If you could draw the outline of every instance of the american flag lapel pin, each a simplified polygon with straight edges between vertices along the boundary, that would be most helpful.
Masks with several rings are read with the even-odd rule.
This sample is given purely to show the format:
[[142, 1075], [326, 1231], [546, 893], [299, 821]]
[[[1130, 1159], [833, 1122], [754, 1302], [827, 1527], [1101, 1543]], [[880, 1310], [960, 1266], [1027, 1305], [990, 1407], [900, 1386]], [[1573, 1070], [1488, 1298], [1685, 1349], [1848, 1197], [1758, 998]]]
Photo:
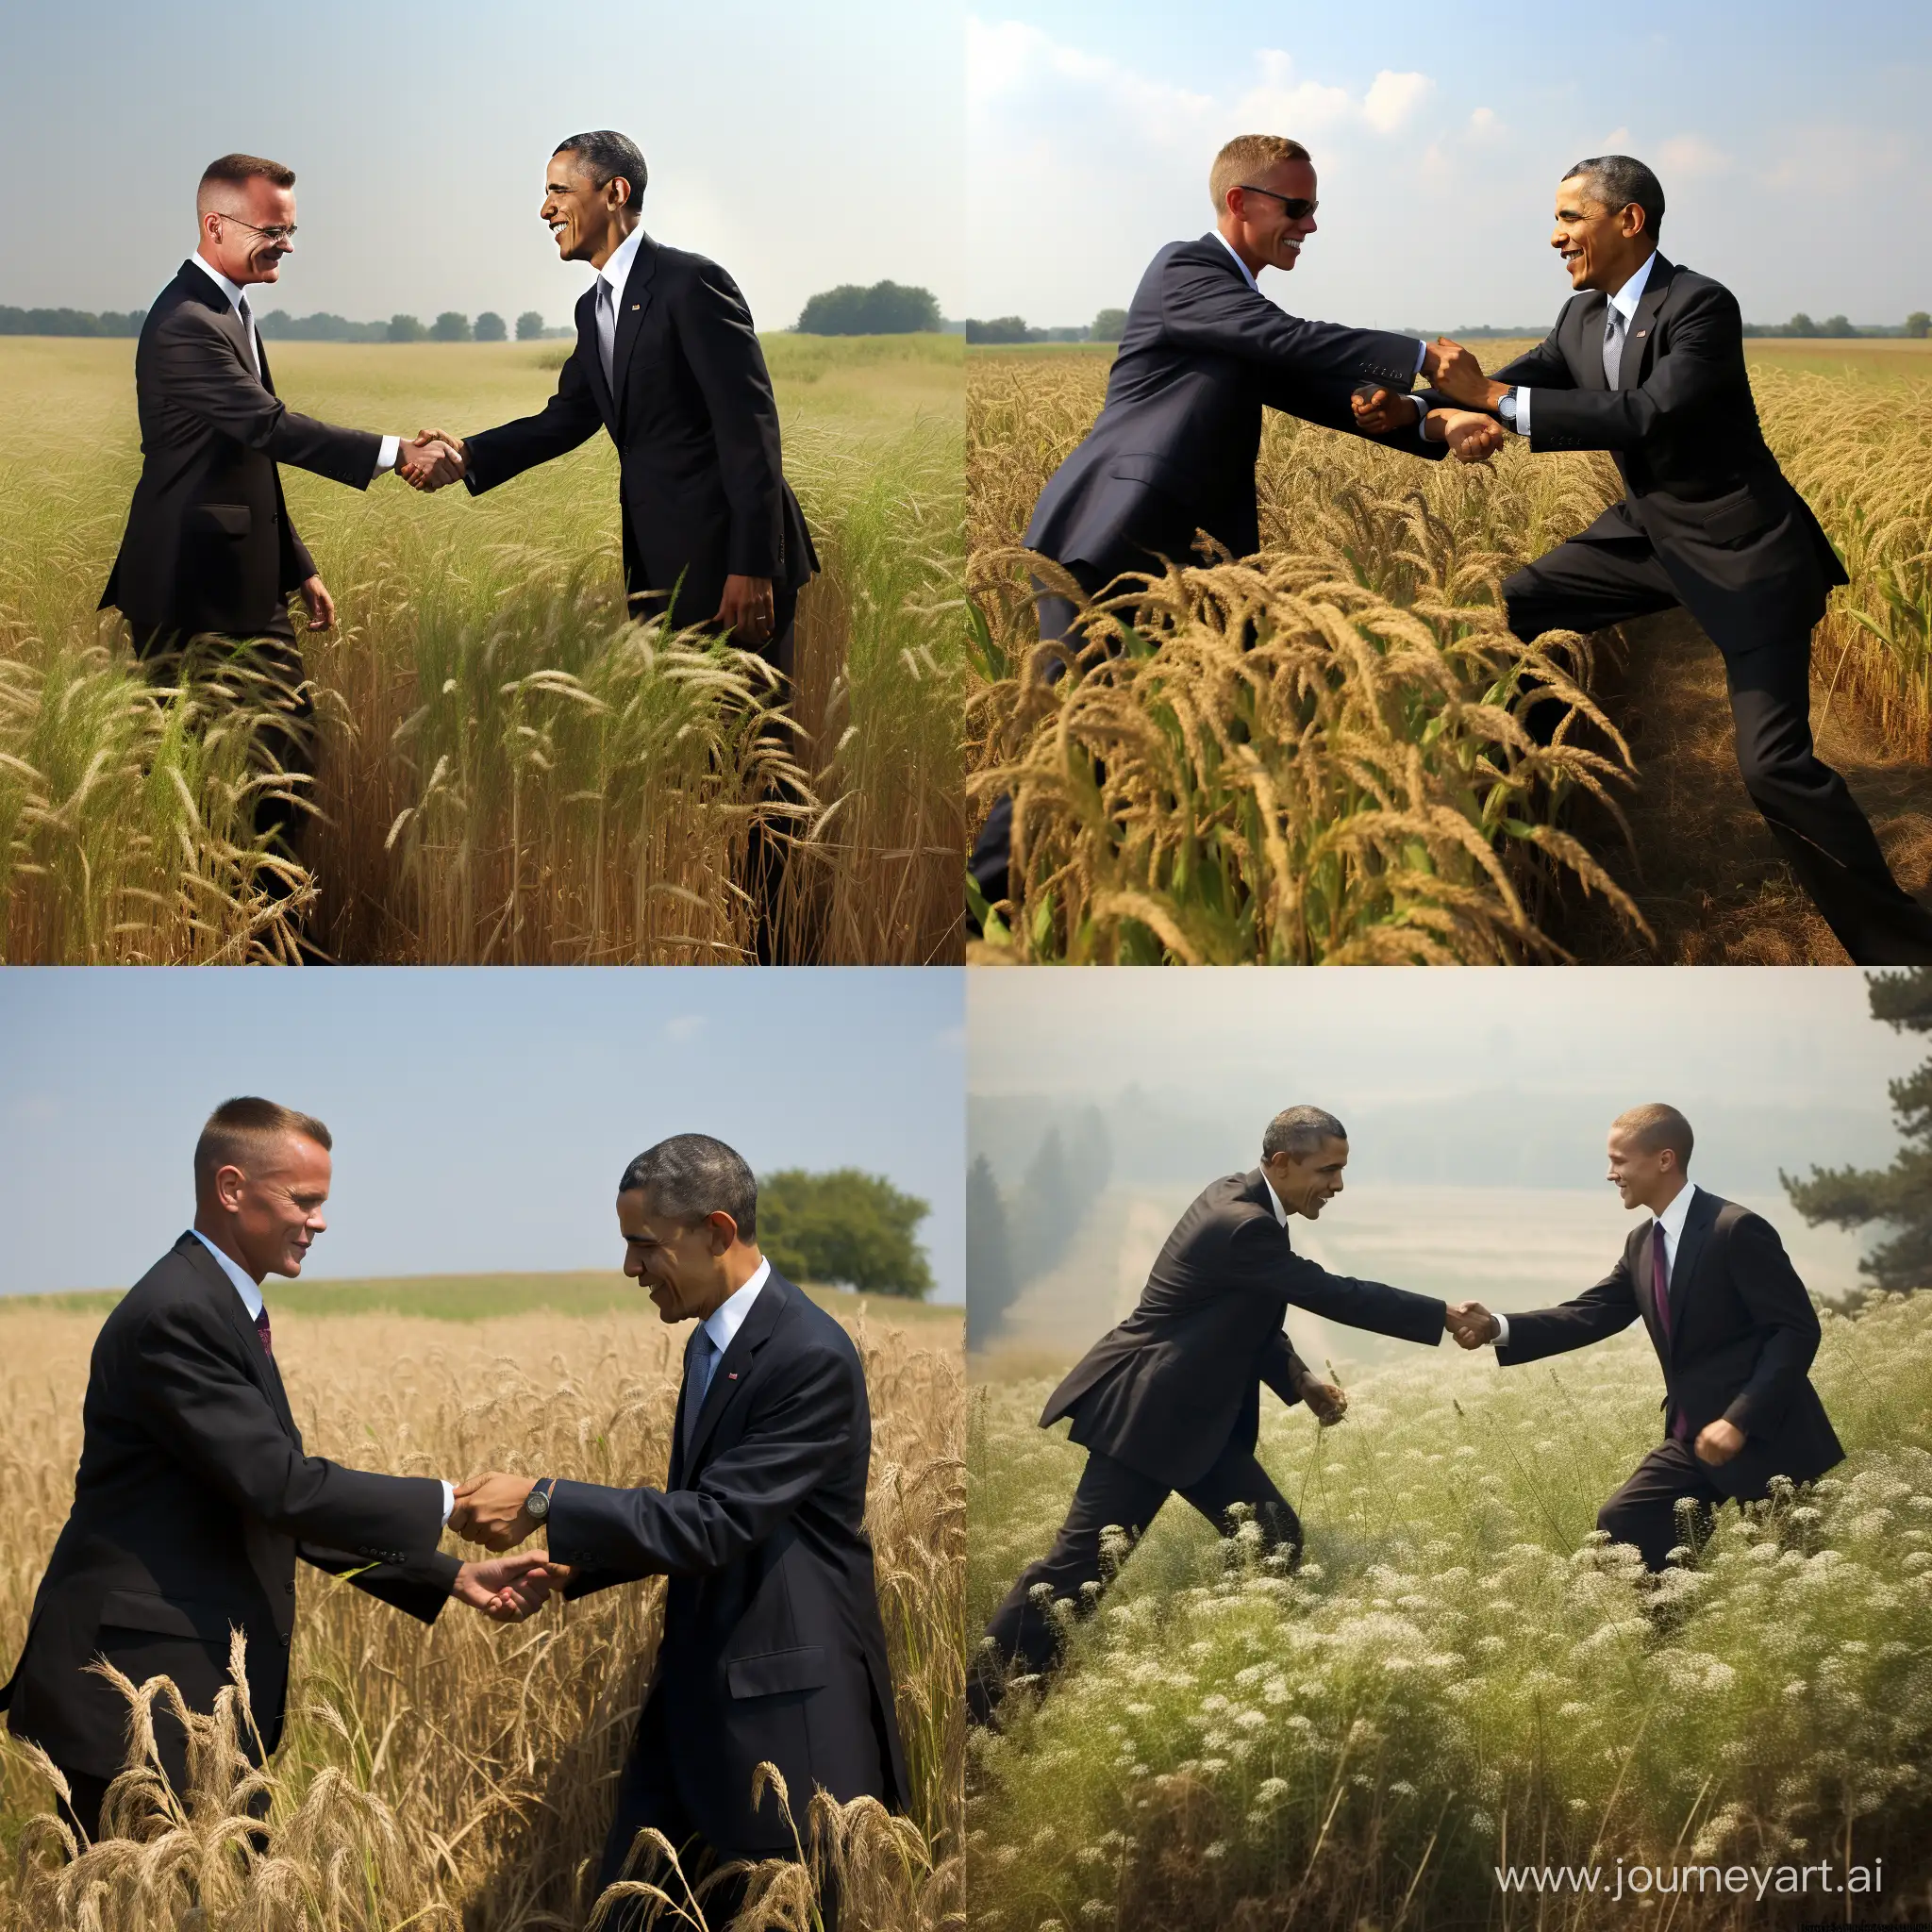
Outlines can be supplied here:
[[728, 1372], [727, 1376], [727, 1380], [735, 1382], [739, 1377], [738, 1372]]

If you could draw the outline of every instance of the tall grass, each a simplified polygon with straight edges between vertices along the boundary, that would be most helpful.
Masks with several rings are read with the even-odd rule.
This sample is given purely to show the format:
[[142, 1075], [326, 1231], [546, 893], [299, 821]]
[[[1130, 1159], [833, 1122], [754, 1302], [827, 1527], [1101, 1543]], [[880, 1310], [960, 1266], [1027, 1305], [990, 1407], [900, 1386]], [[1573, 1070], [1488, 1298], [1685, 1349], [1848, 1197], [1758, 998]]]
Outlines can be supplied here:
[[[1634, 1555], [1600, 1543], [1594, 1511], [1657, 1438], [1656, 1357], [1636, 1334], [1572, 1358], [1512, 1372], [1453, 1352], [1361, 1380], [1345, 1424], [1319, 1435], [1305, 1414], [1266, 1404], [1260, 1457], [1308, 1528], [1308, 1557], [1297, 1574], [1257, 1553], [1253, 1524], [1222, 1541], [1178, 1503], [1156, 1521], [1097, 1617], [1073, 1624], [1069, 1664], [1041, 1701], [1017, 1690], [1004, 1733], [974, 1743], [969, 1816], [971, 1923], [984, 1932], [1209, 1924], [1245, 1927], [1622, 1926], [1647, 1922], [1632, 1897], [1609, 1899], [1617, 1859], [1667, 1866], [1883, 1861], [1883, 1897], [1858, 1902], [1862, 1918], [1922, 1918], [1932, 1898], [1932, 1298], [1890, 1296], [1853, 1319], [1827, 1311], [1814, 1379], [1850, 1455], [1824, 1482], [1744, 1513], [1728, 1507], [1695, 1561], [1664, 1579], [1681, 1621], [1654, 1628]], [[976, 1388], [969, 1441], [968, 1630], [975, 1633], [1023, 1565], [1044, 1552], [1077, 1478], [1082, 1452], [1034, 1426], [1046, 1382]], [[1704, 1928], [1812, 1922], [1846, 1904], [1819, 1899], [1708, 1896], [1650, 1912], [1656, 1923]], [[1605, 1896], [1505, 1900], [1493, 1874], [1501, 1863], [1601, 1865]]]
[[[828, 961], [906, 963], [958, 957], [961, 491], [960, 352], [956, 341], [916, 339], [904, 343], [772, 344], [791, 477], [826, 570], [801, 600], [798, 694], [784, 709], [757, 659], [692, 637], [625, 624], [618, 560], [616, 465], [606, 438], [473, 503], [459, 488], [425, 500], [385, 478], [364, 495], [286, 472], [291, 509], [341, 608], [339, 629], [306, 641], [321, 745], [296, 898], [314, 897], [311, 935], [336, 957], [358, 961], [719, 961], [750, 956], [753, 910], [737, 884], [754, 822], [799, 847], [783, 917], [795, 936], [820, 932]], [[125, 346], [22, 342], [0, 357], [0, 470], [16, 510], [0, 541], [0, 824], [8, 960], [273, 955], [287, 938], [255, 879], [234, 875], [232, 823], [181, 827], [177, 786], [139, 783], [159, 768], [154, 707], [111, 623], [94, 617], [137, 469]], [[555, 349], [349, 349], [275, 344], [278, 387], [313, 413], [409, 431], [433, 419], [460, 433], [534, 408], [549, 388]], [[90, 919], [40, 903], [55, 891], [27, 836], [53, 813], [89, 853]], [[125, 903], [154, 891], [202, 908], [208, 875], [237, 901], [213, 939], [171, 914], [130, 925]], [[125, 931], [111, 956], [80, 950], [96, 927]], [[119, 785], [75, 786], [98, 754]]]
[[[505, 1629], [452, 1604], [429, 1630], [313, 1572], [301, 1578], [288, 1736], [260, 1780], [271, 1800], [266, 1855], [244, 1860], [240, 1848], [250, 1781], [218, 1724], [208, 1726], [197, 1789], [171, 1796], [138, 1775], [119, 1792], [121, 1832], [62, 1867], [47, 1774], [9, 1741], [0, 1764], [0, 1922], [22, 1932], [159, 1932], [184, 1925], [383, 1932], [435, 1925], [482, 1932], [532, 1932], [584, 1924], [618, 1771], [660, 1630], [662, 1584], [621, 1587]], [[310, 1449], [367, 1467], [456, 1475], [498, 1466], [619, 1484], [663, 1479], [684, 1338], [642, 1317], [587, 1319], [548, 1312], [491, 1320], [465, 1333], [384, 1314], [278, 1317], [277, 1346]], [[872, 1932], [930, 1932], [960, 1923], [962, 1402], [958, 1347], [924, 1346], [922, 1330], [856, 1323], [873, 1403], [874, 1456], [867, 1513], [913, 1791], [908, 1817], [891, 1820], [864, 1800], [833, 1816], [808, 1792], [788, 1793], [802, 1837], [817, 1820], [824, 1855], [841, 1867], [846, 1923]], [[0, 1572], [0, 1651], [18, 1654], [34, 1584], [70, 1503], [88, 1350], [98, 1317], [0, 1308], [8, 1363], [0, 1468], [14, 1498]], [[760, 1872], [764, 1900], [740, 1929], [809, 1925], [816, 1893], [796, 1869]]]

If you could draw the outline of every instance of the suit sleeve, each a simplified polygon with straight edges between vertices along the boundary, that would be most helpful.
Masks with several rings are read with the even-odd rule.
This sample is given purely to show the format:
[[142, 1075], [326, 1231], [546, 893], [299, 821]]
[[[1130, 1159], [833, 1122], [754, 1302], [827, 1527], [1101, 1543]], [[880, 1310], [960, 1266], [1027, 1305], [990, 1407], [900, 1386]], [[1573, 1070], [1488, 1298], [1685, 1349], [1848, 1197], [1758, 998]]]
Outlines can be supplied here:
[[426, 1624], [434, 1623], [450, 1595], [460, 1563], [457, 1557], [436, 1550], [397, 1562], [372, 1562], [352, 1553], [307, 1543], [297, 1545], [297, 1554], [310, 1565], [350, 1582], [355, 1588]]
[[779, 1530], [813, 1491], [847, 1459], [858, 1421], [858, 1367], [826, 1350], [806, 1354], [784, 1369], [739, 1441], [707, 1465], [695, 1488], [668, 1491], [649, 1487], [627, 1490], [560, 1480], [554, 1485], [547, 1523], [547, 1547], [558, 1561], [584, 1571], [569, 1587], [572, 1595], [654, 1574], [698, 1576], [724, 1569]]
[[1510, 1341], [1495, 1350], [1498, 1364], [1515, 1365], [1587, 1346], [1622, 1331], [1641, 1315], [1627, 1261], [1627, 1248], [1607, 1275], [1574, 1299], [1551, 1309], [1509, 1315]]
[[373, 479], [382, 441], [375, 433], [343, 428], [294, 412], [241, 365], [232, 343], [207, 310], [185, 303], [168, 318], [158, 346], [164, 358], [163, 377], [166, 407], [180, 410], [221, 434], [278, 462], [304, 469], [357, 489], [366, 489]]
[[294, 1540], [347, 1554], [359, 1562], [408, 1564], [437, 1550], [441, 1529], [441, 1490], [437, 1480], [358, 1472], [302, 1453], [282, 1424], [268, 1398], [224, 1345], [227, 1337], [196, 1308], [179, 1303], [155, 1310], [137, 1336], [136, 1409], [158, 1446], [239, 1508]]
[[1639, 448], [1666, 423], [1692, 417], [1734, 393], [1740, 366], [1742, 320], [1734, 296], [1712, 284], [1697, 292], [1672, 326], [1668, 341], [1658, 348], [1650, 375], [1641, 386], [1627, 390], [1554, 389], [1534, 398], [1531, 449], [1630, 451]]
[[556, 391], [541, 411], [463, 439], [468, 454], [464, 482], [472, 495], [487, 491], [534, 466], [555, 458], [579, 447], [602, 426], [602, 419], [583, 365], [584, 339], [581, 333], [576, 346], [561, 367]]
[[[1541, 342], [1499, 369], [1489, 373], [1489, 379], [1500, 383], [1542, 391], [1575, 389], [1574, 378], [1558, 341], [1564, 316], [1568, 311], [1568, 304], [1553, 328]], [[1466, 405], [1457, 403], [1432, 387], [1418, 393], [1429, 408], [1467, 408]], [[1534, 407], [1540, 410], [1543, 405], [1539, 399]]]
[[709, 412], [730, 519], [725, 565], [727, 574], [775, 578], [782, 576], [784, 512], [780, 428], [774, 395], [750, 311], [730, 275], [714, 263], [702, 262], [689, 281], [678, 309], [679, 341]]
[[1350, 403], [1350, 389], [1307, 382], [1298, 370], [1273, 371], [1262, 396], [1268, 406], [1319, 425], [1352, 435], [1424, 460], [1442, 460], [1448, 454], [1447, 442], [1432, 442], [1422, 438], [1417, 421], [1403, 422], [1392, 431], [1372, 433], [1364, 430], [1355, 419]]
[[1301, 1401], [1300, 1382], [1307, 1372], [1284, 1332], [1277, 1330], [1271, 1337], [1263, 1351], [1260, 1367], [1260, 1377], [1287, 1406], [1292, 1407]]
[[1270, 1218], [1257, 1217], [1240, 1227], [1231, 1239], [1230, 1257], [1238, 1274], [1286, 1293], [1291, 1304], [1336, 1323], [1426, 1345], [1437, 1345], [1445, 1331], [1445, 1302], [1374, 1282], [1334, 1274], [1289, 1249], [1284, 1232]]
[[1774, 1230], [1758, 1216], [1745, 1214], [1730, 1233], [1728, 1259], [1731, 1278], [1755, 1323], [1768, 1332], [1753, 1373], [1724, 1415], [1748, 1438], [1774, 1433], [1782, 1423], [1791, 1400], [1806, 1380], [1822, 1336], [1817, 1314]]

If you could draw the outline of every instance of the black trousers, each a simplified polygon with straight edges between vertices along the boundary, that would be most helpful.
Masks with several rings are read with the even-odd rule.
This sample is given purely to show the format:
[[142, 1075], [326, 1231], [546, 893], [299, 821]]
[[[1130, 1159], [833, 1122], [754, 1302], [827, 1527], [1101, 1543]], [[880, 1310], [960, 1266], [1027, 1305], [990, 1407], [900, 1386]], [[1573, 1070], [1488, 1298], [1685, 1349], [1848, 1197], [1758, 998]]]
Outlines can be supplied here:
[[1670, 1438], [1645, 1457], [1631, 1476], [1605, 1502], [1598, 1513], [1598, 1526], [1615, 1541], [1637, 1546], [1648, 1570], [1656, 1574], [1666, 1570], [1669, 1552], [1686, 1540], [1676, 1519], [1679, 1499], [1689, 1499], [1696, 1508], [1695, 1529], [1699, 1541], [1709, 1535], [1716, 1508], [1724, 1501], [1724, 1493], [1712, 1482], [1707, 1466], [1699, 1460], [1689, 1443]]
[[[659, 1699], [647, 1699], [620, 1780], [616, 1807], [596, 1879], [598, 1894], [623, 1877], [658, 1884], [680, 1907], [687, 1904], [685, 1890], [659, 1849], [635, 1843], [639, 1831], [654, 1826], [676, 1848], [680, 1868], [693, 1890], [716, 1866], [744, 1859], [793, 1858], [797, 1850], [790, 1840], [721, 1853], [704, 1839], [676, 1785], [672, 1760], [677, 1746], [669, 1736]], [[704, 1893], [701, 1901], [708, 1924], [724, 1926], [743, 1905], [748, 1887], [744, 1874], [735, 1874]], [[631, 1932], [645, 1922], [645, 1902], [626, 1901], [606, 1920], [607, 1932]], [[822, 1900], [824, 1932], [837, 1932], [837, 1909], [829, 1890]], [[810, 1794], [794, 1794], [794, 1803], [803, 1807]], [[802, 1838], [805, 1823], [802, 1807], [796, 1819]]]
[[[968, 1697], [970, 1720], [984, 1724], [996, 1705], [1008, 1672], [1047, 1674], [1059, 1663], [1063, 1639], [1058, 1624], [1032, 1593], [1045, 1584], [1050, 1602], [1071, 1598], [1082, 1615], [1091, 1614], [1111, 1578], [1100, 1548], [1103, 1530], [1118, 1526], [1138, 1541], [1173, 1491], [1169, 1486], [1097, 1451], [1091, 1452], [1062, 1528], [1049, 1555], [1024, 1571], [986, 1626], [991, 1649], [983, 1647], [969, 1674]], [[1201, 1478], [1180, 1490], [1183, 1499], [1224, 1531], [1230, 1507], [1244, 1503], [1253, 1506], [1265, 1546], [1299, 1556], [1303, 1537], [1298, 1517], [1250, 1450], [1229, 1446]]]
[[[1862, 965], [1932, 964], [1932, 915], [1896, 884], [1872, 828], [1840, 775], [1816, 757], [1809, 722], [1810, 633], [1823, 607], [1822, 590], [1817, 603], [1793, 609], [1788, 625], [1745, 642], [1722, 642], [1733, 717], [1738, 762], [1747, 790], [1801, 884], [1854, 962]], [[1557, 627], [1588, 633], [1677, 607], [1681, 600], [1646, 536], [1573, 539], [1507, 579], [1503, 587], [1510, 629], [1525, 642]]]

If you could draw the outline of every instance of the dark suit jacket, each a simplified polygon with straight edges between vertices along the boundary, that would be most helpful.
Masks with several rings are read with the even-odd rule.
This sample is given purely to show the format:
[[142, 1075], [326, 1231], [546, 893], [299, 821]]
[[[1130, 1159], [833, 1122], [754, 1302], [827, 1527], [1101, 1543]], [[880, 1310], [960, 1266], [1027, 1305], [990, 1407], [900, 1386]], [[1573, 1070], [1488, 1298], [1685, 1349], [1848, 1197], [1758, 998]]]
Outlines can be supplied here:
[[1286, 1229], [1274, 1220], [1264, 1175], [1257, 1170], [1215, 1180], [1190, 1206], [1162, 1247], [1135, 1310], [1095, 1344], [1055, 1391], [1041, 1420], [1043, 1427], [1073, 1415], [1072, 1440], [1179, 1490], [1199, 1478], [1229, 1446], [1252, 1449], [1257, 1438], [1261, 1381], [1290, 1404], [1298, 1399], [1292, 1354], [1281, 1326], [1289, 1306], [1299, 1307], [1339, 1323], [1433, 1346], [1444, 1333], [1444, 1302], [1374, 1282], [1335, 1275], [1293, 1254]]
[[1655, 1304], [1649, 1220], [1633, 1229], [1611, 1274], [1577, 1298], [1556, 1308], [1509, 1316], [1510, 1344], [1497, 1349], [1498, 1362], [1512, 1365], [1579, 1348], [1643, 1321], [1664, 1369], [1666, 1419], [1682, 1413], [1692, 1440], [1705, 1425], [1722, 1416], [1745, 1433], [1745, 1446], [1723, 1466], [1700, 1465], [1715, 1488], [1740, 1500], [1762, 1497], [1775, 1474], [1799, 1481], [1813, 1480], [1842, 1458], [1843, 1452], [1807, 1374], [1820, 1341], [1820, 1325], [1809, 1297], [1771, 1225], [1742, 1207], [1699, 1190], [1688, 1213], [1670, 1280], [1671, 1345], [1666, 1346]]
[[618, 305], [614, 355], [618, 394], [606, 384], [597, 335], [595, 283], [576, 304], [577, 344], [563, 366], [554, 396], [540, 413], [468, 438], [467, 488], [477, 493], [584, 443], [602, 425], [620, 451], [625, 581], [633, 600], [654, 596], [645, 608], [657, 611], [675, 591], [677, 625], [705, 623], [717, 612], [727, 575], [773, 578], [784, 624], [785, 594], [808, 580], [818, 563], [799, 506], [782, 474], [778, 415], [771, 382], [748, 308], [729, 274], [700, 256], [660, 245], [645, 235], [641, 242]]
[[1572, 296], [1542, 343], [1494, 374], [1492, 380], [1532, 388], [1532, 450], [1608, 450], [1628, 492], [1588, 533], [1591, 538], [1647, 537], [1683, 603], [1716, 641], [1742, 645], [1802, 608], [1814, 623], [1829, 587], [1848, 580], [1812, 511], [1782, 474], [1761, 433], [1744, 360], [1740, 307], [1726, 288], [1657, 255], [1627, 331], [1615, 391], [1605, 382], [1601, 352], [1607, 295], [1591, 291]]
[[[1338, 430], [1358, 435], [1349, 403], [1353, 386], [1367, 378], [1407, 391], [1415, 380], [1415, 338], [1345, 327], [1291, 317], [1247, 285], [1239, 265], [1216, 234], [1161, 248], [1141, 278], [1108, 380], [1105, 407], [1088, 436], [1053, 475], [1039, 501], [1024, 539], [1027, 546], [1101, 582], [1125, 571], [1159, 570], [1156, 557], [1189, 562], [1197, 528], [1206, 530], [1238, 558], [1259, 549], [1256, 471], [1265, 405]], [[1433, 460], [1446, 454], [1408, 426], [1372, 439]]]
[[[127, 1706], [113, 1687], [83, 1667], [103, 1656], [136, 1681], [167, 1674], [192, 1707], [208, 1713], [226, 1677], [231, 1628], [243, 1632], [252, 1713], [269, 1751], [282, 1731], [299, 1557], [427, 1623], [437, 1618], [458, 1565], [438, 1552], [443, 1503], [437, 1480], [362, 1473], [306, 1455], [282, 1383], [232, 1283], [193, 1234], [185, 1234], [108, 1315], [92, 1352], [74, 1504], [37, 1592], [25, 1646], [0, 1706], [10, 1700], [9, 1727], [70, 1770], [110, 1778], [125, 1766]], [[186, 1766], [178, 1724], [158, 1725], [164, 1763], [178, 1785]]]
[[136, 381], [143, 459], [124, 538], [100, 606], [121, 609], [138, 630], [249, 636], [289, 630], [285, 600], [317, 570], [287, 514], [276, 464], [284, 461], [361, 490], [372, 480], [382, 440], [373, 433], [337, 427], [291, 411], [275, 394], [264, 346], [261, 377], [257, 378], [242, 323], [209, 276], [191, 259], [157, 300], [144, 321], [136, 354]]
[[571, 1596], [658, 1574], [668, 1577], [663, 1632], [647, 1700], [662, 1700], [666, 1733], [679, 1742], [672, 1771], [689, 1812], [710, 1845], [727, 1857], [789, 1853], [793, 1843], [772, 1792], [755, 1813], [751, 1782], [761, 1760], [782, 1771], [799, 1825], [816, 1786], [845, 1801], [868, 1793], [902, 1810], [908, 1795], [870, 1545], [863, 1525], [871, 1437], [864, 1373], [857, 1350], [838, 1323], [774, 1272], [713, 1372], [689, 1454], [685, 1448], [686, 1392], [680, 1394], [667, 1488], [622, 1490], [560, 1480], [553, 1486], [546, 1544], [558, 1561], [576, 1566]]

